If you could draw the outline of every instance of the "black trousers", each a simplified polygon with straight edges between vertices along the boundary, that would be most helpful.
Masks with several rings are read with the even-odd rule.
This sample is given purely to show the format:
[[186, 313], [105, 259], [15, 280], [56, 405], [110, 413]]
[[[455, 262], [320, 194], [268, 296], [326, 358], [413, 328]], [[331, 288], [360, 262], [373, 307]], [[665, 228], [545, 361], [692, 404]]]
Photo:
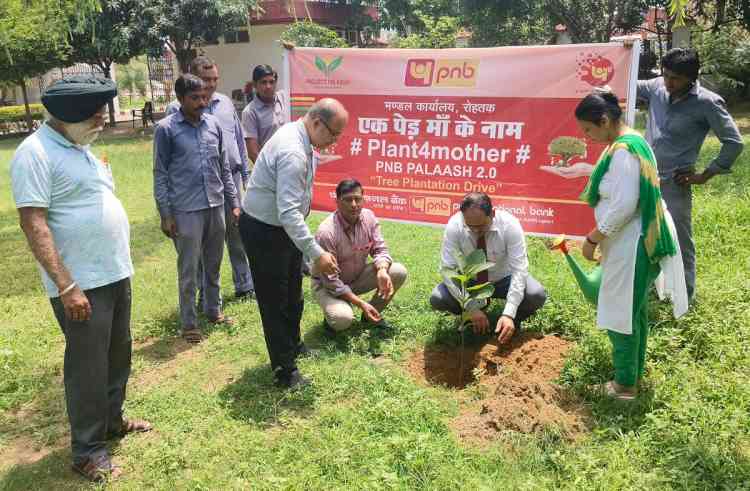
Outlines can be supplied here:
[[304, 306], [302, 290], [302, 254], [293, 243], [283, 228], [267, 224], [244, 213], [240, 216], [239, 228], [243, 243], [253, 275], [256, 297], [261, 316], [265, 339], [272, 368], [277, 375], [286, 375], [296, 368], [295, 360], [301, 345], [300, 324]]
[[87, 321], [73, 321], [65, 317], [63, 304], [59, 297], [50, 299], [56, 318], [64, 334], [66, 342], [64, 358], [64, 380], [66, 404], [71, 431], [73, 461], [80, 462], [107, 452], [105, 444], [108, 430], [119, 429], [123, 416], [122, 409], [125, 398], [127, 382], [130, 374], [132, 342], [130, 330], [131, 304], [131, 290], [130, 279], [126, 278], [115, 283], [84, 291], [92, 309], [91, 318]]

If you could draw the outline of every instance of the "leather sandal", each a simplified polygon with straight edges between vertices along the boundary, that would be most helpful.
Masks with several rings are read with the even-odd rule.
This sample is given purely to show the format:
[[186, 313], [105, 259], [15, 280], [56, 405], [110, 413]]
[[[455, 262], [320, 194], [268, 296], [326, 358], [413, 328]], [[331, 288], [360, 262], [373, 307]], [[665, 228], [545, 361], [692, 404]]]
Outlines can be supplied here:
[[618, 391], [615, 387], [613, 380], [598, 386], [599, 390], [602, 395], [615, 400], [622, 401], [631, 401], [635, 400], [637, 396], [637, 392]]
[[131, 433], [142, 433], [150, 431], [153, 429], [153, 425], [148, 421], [136, 419], [124, 419], [119, 429], [108, 432], [108, 439], [117, 438], [122, 438]]
[[203, 333], [199, 328], [195, 327], [191, 327], [189, 328], [183, 329], [182, 334], [182, 338], [187, 342], [191, 344], [198, 344], [203, 341]]
[[113, 464], [108, 454], [103, 454], [98, 456], [87, 459], [81, 462], [72, 464], [71, 469], [90, 481], [98, 483], [108, 480], [112, 480], [116, 479], [122, 474], [122, 470], [117, 466]]

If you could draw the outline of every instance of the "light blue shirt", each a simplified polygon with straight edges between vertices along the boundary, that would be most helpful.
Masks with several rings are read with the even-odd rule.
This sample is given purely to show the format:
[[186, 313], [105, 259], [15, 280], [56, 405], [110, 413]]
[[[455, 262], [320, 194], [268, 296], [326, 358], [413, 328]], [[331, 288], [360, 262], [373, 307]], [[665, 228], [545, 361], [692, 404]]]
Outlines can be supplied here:
[[[132, 276], [133, 270], [129, 245], [129, 223], [123, 206], [115, 195], [111, 168], [93, 155], [88, 146], [79, 146], [72, 143], [45, 123], [42, 127], [23, 141], [16, 151], [11, 164], [11, 176], [12, 190], [17, 208], [34, 207], [47, 209], [47, 222], [62, 262], [82, 291], [107, 285]], [[49, 297], [59, 297], [58, 288], [40, 265], [41, 276]]]
[[[247, 182], [249, 175], [249, 161], [245, 144], [243, 131], [240, 120], [231, 99], [225, 95], [215, 91], [207, 108], [207, 112], [217, 118], [225, 134], [224, 139], [225, 150], [232, 173], [240, 172], [243, 183]], [[176, 100], [167, 105], [166, 112], [167, 116], [179, 111], [180, 107], [180, 102]]]
[[191, 212], [224, 205], [225, 201], [233, 208], [240, 207], [235, 186], [225, 153], [223, 141], [223, 132], [217, 119], [209, 114], [203, 113], [197, 126], [185, 119], [182, 112], [179, 111], [159, 121], [154, 134], [153, 152], [154, 166], [154, 194], [158, 210], [162, 217], [172, 216], [176, 212]]
[[302, 119], [283, 125], [264, 145], [252, 170], [249, 183], [242, 207], [247, 214], [262, 222], [272, 225], [282, 227], [298, 249], [308, 258], [316, 261], [324, 251], [315, 240], [304, 220], [310, 212], [313, 183], [316, 165], [310, 140]]

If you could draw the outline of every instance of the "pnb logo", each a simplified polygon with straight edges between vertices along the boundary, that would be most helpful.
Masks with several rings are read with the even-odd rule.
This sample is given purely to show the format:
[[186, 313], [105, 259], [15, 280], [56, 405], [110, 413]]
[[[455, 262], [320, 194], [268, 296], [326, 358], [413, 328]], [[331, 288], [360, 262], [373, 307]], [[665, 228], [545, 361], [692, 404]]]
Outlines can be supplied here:
[[451, 216], [451, 202], [450, 198], [428, 197], [418, 196], [416, 197], [412, 197], [411, 202], [411, 206], [413, 210], [427, 215], [440, 216]]
[[598, 87], [603, 86], [611, 81], [615, 74], [615, 68], [613, 63], [608, 59], [598, 55], [587, 54], [579, 57], [577, 64], [577, 69], [580, 79], [590, 85]]
[[478, 76], [479, 60], [475, 59], [409, 59], [406, 65], [405, 86], [422, 87], [474, 87]]

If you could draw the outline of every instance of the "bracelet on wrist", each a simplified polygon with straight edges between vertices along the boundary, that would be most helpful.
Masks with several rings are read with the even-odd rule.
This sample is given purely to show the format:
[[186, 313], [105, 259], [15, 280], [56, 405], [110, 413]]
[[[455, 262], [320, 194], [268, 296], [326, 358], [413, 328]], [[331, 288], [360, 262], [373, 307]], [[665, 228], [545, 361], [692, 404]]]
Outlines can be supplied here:
[[73, 290], [76, 286], [76, 282], [73, 282], [65, 288], [63, 290], [59, 291], [59, 296], [61, 297]]
[[599, 243], [592, 240], [591, 240], [589, 236], [586, 236], [586, 242], [594, 246], [597, 246], [598, 244]]

